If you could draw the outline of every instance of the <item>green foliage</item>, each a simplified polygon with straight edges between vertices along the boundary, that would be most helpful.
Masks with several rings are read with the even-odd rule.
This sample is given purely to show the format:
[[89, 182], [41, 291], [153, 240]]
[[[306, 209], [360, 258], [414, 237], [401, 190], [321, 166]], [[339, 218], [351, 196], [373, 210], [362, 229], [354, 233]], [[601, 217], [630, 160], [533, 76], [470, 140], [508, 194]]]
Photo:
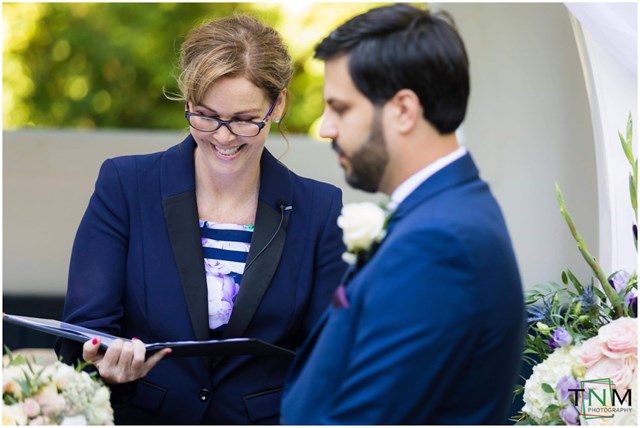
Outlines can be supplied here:
[[175, 93], [179, 48], [189, 30], [202, 22], [240, 12], [250, 14], [273, 26], [282, 34], [294, 61], [295, 73], [292, 80], [289, 112], [285, 120], [288, 129], [293, 132], [306, 132], [322, 113], [322, 63], [312, 59], [313, 47], [333, 28], [345, 20], [378, 4], [276, 3], [4, 3], [3, 8], [4, 41], [3, 52], [3, 117], [5, 129], [27, 126], [49, 127], [186, 129], [182, 104], [165, 98], [164, 92]]
[[[632, 207], [634, 211], [634, 217], [637, 221], [638, 216], [637, 207], [638, 174], [638, 162], [633, 156], [632, 130], [633, 126], [633, 122], [631, 114], [628, 115], [625, 137], [618, 131], [618, 135], [625, 155], [632, 169], [629, 178], [629, 189]], [[637, 251], [637, 237], [634, 233], [634, 244]]]
[[155, 4], [99, 3], [91, 4], [38, 3], [32, 4], [3, 4], [3, 11], [8, 33], [4, 48], [5, 72], [3, 76], [5, 91], [9, 92], [4, 101], [4, 123], [10, 127], [29, 125], [45, 127], [58, 127], [184, 128], [183, 108], [178, 103], [167, 100], [163, 95], [163, 90], [177, 92], [177, 86], [173, 77], [179, 45], [189, 30], [207, 17], [213, 18], [225, 15], [240, 7], [232, 4], [192, 4], [170, 3]]

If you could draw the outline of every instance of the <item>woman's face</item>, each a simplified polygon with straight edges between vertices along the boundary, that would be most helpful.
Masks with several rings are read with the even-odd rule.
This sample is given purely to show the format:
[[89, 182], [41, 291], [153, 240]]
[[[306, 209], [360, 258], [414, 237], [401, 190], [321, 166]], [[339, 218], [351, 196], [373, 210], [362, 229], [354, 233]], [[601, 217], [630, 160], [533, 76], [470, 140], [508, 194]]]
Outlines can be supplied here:
[[[270, 118], [257, 136], [247, 137], [235, 135], [224, 125], [211, 132], [204, 132], [191, 127], [191, 133], [198, 144], [198, 155], [204, 163], [219, 173], [233, 174], [251, 170], [259, 167], [260, 158], [268, 135], [272, 118], [280, 117], [284, 103], [281, 101], [284, 97], [280, 96]], [[244, 77], [224, 78], [212, 84], [199, 104], [189, 105], [189, 110], [193, 113], [223, 120], [231, 120], [261, 122], [265, 117], [271, 105], [271, 100], [267, 99], [262, 90]]]

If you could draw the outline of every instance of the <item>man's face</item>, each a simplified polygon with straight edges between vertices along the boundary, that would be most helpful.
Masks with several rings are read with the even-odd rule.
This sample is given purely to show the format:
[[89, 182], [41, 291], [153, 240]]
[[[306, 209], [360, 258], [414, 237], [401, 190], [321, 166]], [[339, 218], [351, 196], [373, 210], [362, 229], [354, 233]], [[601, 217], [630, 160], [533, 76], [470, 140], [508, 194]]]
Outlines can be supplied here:
[[354, 85], [348, 72], [348, 56], [341, 57], [327, 61], [325, 65], [325, 75], [324, 94], [326, 105], [322, 123], [319, 132], [322, 137], [332, 139], [332, 147], [338, 155], [338, 161], [345, 172], [345, 179], [352, 187], [369, 192], [375, 192], [380, 190], [380, 183], [384, 175], [389, 159], [384, 136], [384, 131], [381, 108], [376, 108]]

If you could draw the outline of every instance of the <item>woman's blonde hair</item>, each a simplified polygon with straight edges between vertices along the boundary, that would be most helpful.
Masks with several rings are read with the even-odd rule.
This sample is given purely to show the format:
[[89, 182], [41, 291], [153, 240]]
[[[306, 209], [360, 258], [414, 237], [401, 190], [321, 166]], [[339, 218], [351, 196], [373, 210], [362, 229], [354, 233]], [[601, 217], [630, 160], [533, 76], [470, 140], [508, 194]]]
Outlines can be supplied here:
[[180, 56], [181, 72], [177, 80], [181, 93], [185, 100], [198, 104], [202, 101], [205, 93], [212, 83], [222, 78], [244, 77], [264, 91], [265, 96], [272, 102], [287, 88], [292, 76], [292, 60], [279, 34], [274, 30], [253, 17], [238, 14], [208, 22], [192, 30], [181, 47]]

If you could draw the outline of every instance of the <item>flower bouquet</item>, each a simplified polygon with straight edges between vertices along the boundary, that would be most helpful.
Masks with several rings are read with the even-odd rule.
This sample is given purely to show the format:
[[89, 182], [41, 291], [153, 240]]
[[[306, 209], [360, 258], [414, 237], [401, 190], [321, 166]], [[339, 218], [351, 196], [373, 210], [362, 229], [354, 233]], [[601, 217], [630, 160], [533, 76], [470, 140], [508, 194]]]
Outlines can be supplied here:
[[[618, 270], [607, 277], [594, 257], [589, 252], [566, 208], [560, 188], [556, 183], [556, 191], [561, 213], [578, 245], [579, 250], [595, 275], [589, 284], [582, 284], [569, 269], [562, 273], [562, 285], [554, 282], [537, 286], [526, 294], [529, 328], [525, 342], [524, 361], [533, 367], [531, 376], [514, 393], [523, 395], [524, 405], [518, 415], [513, 417], [517, 424], [544, 425], [637, 425], [637, 274]], [[629, 183], [632, 206], [637, 220], [637, 162], [632, 153], [632, 121], [629, 115], [625, 137], [619, 134], [624, 152], [632, 167]], [[632, 224], [633, 237], [637, 252], [637, 225]]]
[[75, 368], [60, 362], [43, 367], [20, 356], [15, 357], [8, 351], [9, 362], [3, 365], [3, 406], [2, 425], [113, 425], [113, 411], [110, 404], [110, 390], [91, 375], [82, 370], [82, 365]]

